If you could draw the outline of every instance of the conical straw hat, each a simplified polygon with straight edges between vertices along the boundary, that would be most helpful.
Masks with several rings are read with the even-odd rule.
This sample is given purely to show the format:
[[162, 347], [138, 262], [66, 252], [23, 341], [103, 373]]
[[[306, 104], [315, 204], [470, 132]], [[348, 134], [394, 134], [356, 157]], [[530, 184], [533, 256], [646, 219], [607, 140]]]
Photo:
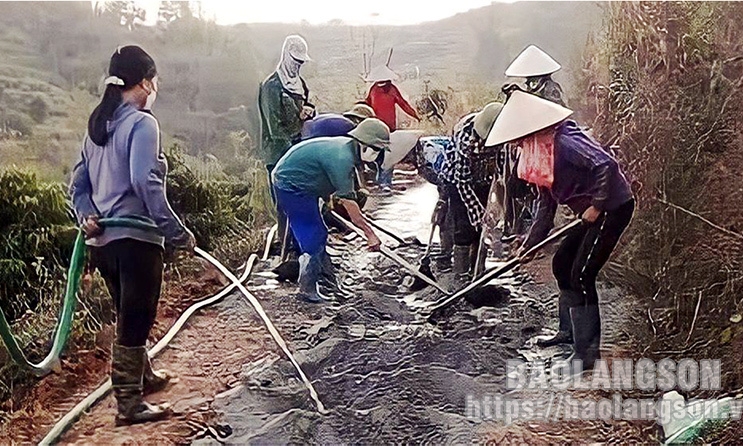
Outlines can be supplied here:
[[382, 169], [386, 170], [390, 169], [405, 158], [405, 157], [415, 146], [419, 139], [423, 134], [423, 132], [418, 130], [396, 130], [390, 134], [390, 139], [389, 152], [386, 153], [382, 165]]
[[514, 91], [509, 98], [496, 120], [486, 140], [486, 146], [492, 146], [515, 140], [551, 126], [562, 121], [573, 113], [573, 111], [552, 102], [522, 91]]
[[505, 75], [511, 77], [529, 77], [546, 75], [558, 71], [561, 67], [552, 57], [534, 45], [531, 45], [522, 51], [506, 70]]
[[385, 65], [382, 66], [378, 66], [373, 68], [369, 74], [365, 79], [368, 82], [393, 81], [399, 78], [395, 72]]

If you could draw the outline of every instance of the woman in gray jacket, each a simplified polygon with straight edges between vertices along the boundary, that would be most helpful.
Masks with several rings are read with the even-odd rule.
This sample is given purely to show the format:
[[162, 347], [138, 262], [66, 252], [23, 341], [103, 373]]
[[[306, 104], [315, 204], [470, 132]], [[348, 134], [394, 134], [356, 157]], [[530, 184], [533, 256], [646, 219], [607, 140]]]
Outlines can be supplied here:
[[[138, 46], [119, 47], [111, 57], [104, 95], [90, 117], [80, 159], [73, 171], [70, 192], [78, 221], [86, 235], [92, 263], [100, 272], [114, 301], [117, 316], [116, 339], [112, 349], [111, 379], [118, 406], [117, 425], [137, 423], [165, 418], [171, 413], [168, 405], [151, 405], [143, 400], [143, 394], [160, 390], [168, 384], [169, 376], [165, 373], [152, 370], [145, 345], [156, 315], [162, 279], [164, 246], [193, 251], [195, 244], [194, 236], [181, 222], [170, 207], [165, 192], [166, 162], [161, 148], [158, 122], [149, 111], [157, 93], [157, 70], [153, 59]], [[159, 230], [155, 231], [124, 227], [103, 228], [98, 219], [116, 217], [137, 218], [155, 223]]]

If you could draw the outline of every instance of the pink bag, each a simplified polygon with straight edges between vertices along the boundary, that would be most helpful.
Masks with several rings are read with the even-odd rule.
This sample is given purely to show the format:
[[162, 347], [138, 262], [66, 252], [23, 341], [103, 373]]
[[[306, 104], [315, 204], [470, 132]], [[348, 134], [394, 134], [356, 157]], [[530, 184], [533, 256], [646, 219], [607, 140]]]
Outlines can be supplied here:
[[517, 168], [517, 175], [521, 179], [541, 187], [551, 188], [554, 178], [554, 135], [549, 133], [545, 134], [536, 133], [521, 140], [521, 152]]

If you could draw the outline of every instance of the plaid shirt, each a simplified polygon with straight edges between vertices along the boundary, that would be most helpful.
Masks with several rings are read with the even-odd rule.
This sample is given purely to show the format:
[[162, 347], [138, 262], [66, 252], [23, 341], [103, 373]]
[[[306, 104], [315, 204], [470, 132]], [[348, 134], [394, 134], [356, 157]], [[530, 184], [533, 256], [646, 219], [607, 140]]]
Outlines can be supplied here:
[[470, 160], [472, 153], [478, 150], [484, 142], [474, 131], [474, 113], [463, 117], [453, 129], [453, 142], [444, 152], [444, 161], [440, 176], [444, 182], [455, 185], [462, 201], [466, 207], [470, 224], [474, 227], [480, 227], [485, 210], [484, 206], [477, 197], [472, 186], [474, 180], [471, 169]]

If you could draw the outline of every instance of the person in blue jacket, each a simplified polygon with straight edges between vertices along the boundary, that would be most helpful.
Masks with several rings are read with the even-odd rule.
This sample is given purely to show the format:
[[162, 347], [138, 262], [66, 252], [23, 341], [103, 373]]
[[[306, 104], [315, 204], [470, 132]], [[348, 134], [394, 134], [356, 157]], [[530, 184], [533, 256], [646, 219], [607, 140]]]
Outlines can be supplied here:
[[[122, 46], [111, 57], [103, 97], [90, 116], [80, 158], [73, 171], [70, 192], [76, 216], [85, 234], [92, 265], [99, 270], [113, 299], [117, 317], [115, 342], [112, 349], [111, 381], [117, 402], [116, 424], [130, 424], [162, 419], [170, 414], [169, 406], [148, 404], [142, 395], [160, 390], [167, 385], [170, 378], [165, 372], [152, 370], [145, 345], [156, 315], [162, 280], [164, 247], [192, 252], [195, 246], [195, 238], [171, 209], [166, 195], [165, 184], [167, 166], [161, 146], [158, 120], [149, 112], [158, 92], [157, 70], [153, 59], [139, 46]], [[118, 217], [137, 218], [155, 223], [159, 230], [153, 231], [124, 227], [105, 228], [98, 223], [99, 219]]]

